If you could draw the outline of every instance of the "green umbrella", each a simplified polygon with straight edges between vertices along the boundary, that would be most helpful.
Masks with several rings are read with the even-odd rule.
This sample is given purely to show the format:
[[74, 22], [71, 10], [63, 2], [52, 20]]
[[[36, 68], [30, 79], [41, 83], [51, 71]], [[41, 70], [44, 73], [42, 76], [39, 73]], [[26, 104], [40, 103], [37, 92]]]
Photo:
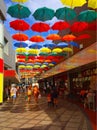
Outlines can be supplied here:
[[54, 17], [54, 10], [46, 7], [41, 7], [43, 8], [38, 8], [33, 14], [34, 18], [37, 20], [43, 21], [50, 20]]
[[78, 16], [78, 20], [80, 21], [93, 22], [91, 21], [96, 20], [97, 16], [97, 12], [96, 12], [93, 10], [84, 10], [86, 11], [82, 11]]
[[12, 6], [10, 6], [7, 11], [7, 13], [11, 15], [11, 16], [16, 18], [20, 18], [20, 19], [29, 17], [30, 13], [31, 14], [30, 10], [26, 7], [22, 5], [18, 4]]
[[76, 17], [76, 13], [73, 9], [66, 7], [62, 7], [64, 8], [60, 8], [56, 10], [55, 15], [58, 19], [63, 20], [69, 21], [74, 19]]

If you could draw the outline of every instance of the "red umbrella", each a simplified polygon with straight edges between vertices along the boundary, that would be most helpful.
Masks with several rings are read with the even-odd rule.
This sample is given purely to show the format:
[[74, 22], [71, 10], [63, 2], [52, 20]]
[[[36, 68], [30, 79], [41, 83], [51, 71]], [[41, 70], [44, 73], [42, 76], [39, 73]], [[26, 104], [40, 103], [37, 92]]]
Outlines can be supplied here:
[[34, 23], [31, 27], [32, 30], [38, 32], [45, 32], [49, 30], [50, 28], [50, 26], [48, 24], [41, 22], [37, 23]]
[[93, 31], [97, 30], [97, 26], [96, 28], [97, 24], [97, 21], [94, 21], [88, 24], [88, 30], [95, 30]]
[[46, 39], [51, 40], [60, 40], [62, 38], [57, 34], [51, 34], [47, 36]]
[[12, 38], [18, 41], [24, 41], [28, 40], [28, 36], [26, 34], [18, 33], [13, 35], [12, 34]]
[[79, 36], [74, 40], [78, 40], [87, 39], [91, 37], [89, 34], [83, 34]]
[[70, 27], [70, 24], [67, 22], [63, 21], [59, 21], [55, 23], [54, 23], [52, 27], [50, 27], [54, 30], [64, 30]]
[[70, 27], [72, 28], [70, 28], [72, 32], [80, 32], [88, 28], [88, 23], [84, 22], [76, 22]]
[[28, 23], [27, 23], [23, 20], [18, 19], [16, 20], [15, 20], [11, 22], [10, 23], [10, 27], [11, 27], [16, 30], [24, 31], [30, 29], [30, 27]]
[[37, 35], [36, 36], [32, 36], [30, 39], [30, 41], [35, 42], [43, 42], [44, 40], [45, 39], [41, 36]]
[[77, 37], [71, 34], [69, 34], [64, 36], [63, 36], [62, 40], [65, 41], [63, 40], [67, 41], [70, 41], [75, 39]]

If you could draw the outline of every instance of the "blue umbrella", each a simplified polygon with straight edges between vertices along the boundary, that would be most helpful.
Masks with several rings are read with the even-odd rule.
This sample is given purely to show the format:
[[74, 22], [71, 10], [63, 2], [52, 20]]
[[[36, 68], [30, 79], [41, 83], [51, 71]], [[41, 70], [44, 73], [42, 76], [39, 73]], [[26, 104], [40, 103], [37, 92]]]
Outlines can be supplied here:
[[20, 43], [15, 43], [14, 46], [17, 47], [21, 47], [26, 48], [28, 46], [27, 43], [23, 42], [18, 42]]
[[62, 42], [60, 43], [58, 43], [56, 47], [60, 47], [63, 48], [68, 46], [68, 43]]
[[43, 45], [38, 43], [34, 43], [30, 45], [29, 48], [37, 49], [36, 48], [38, 49], [42, 48]]
[[55, 45], [57, 44], [50, 42], [46, 42], [42, 45], [45, 47], [47, 47], [51, 49], [57, 46]]
[[73, 46], [74, 46], [79, 48], [79, 44], [73, 41], [69, 42], [69, 44]]

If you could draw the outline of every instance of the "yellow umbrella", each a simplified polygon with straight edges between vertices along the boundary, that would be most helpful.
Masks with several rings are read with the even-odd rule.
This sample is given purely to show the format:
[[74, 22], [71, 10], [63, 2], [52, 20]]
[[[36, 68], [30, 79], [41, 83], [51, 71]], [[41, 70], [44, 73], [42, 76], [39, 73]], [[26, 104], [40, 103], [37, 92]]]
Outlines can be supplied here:
[[57, 53], [62, 53], [62, 49], [60, 48], [56, 48], [52, 50], [52, 52]]
[[27, 64], [26, 69], [32, 69], [33, 67], [29, 65], [28, 66]]
[[88, 0], [88, 7], [90, 7], [94, 9], [96, 9], [97, 7], [97, 0]]
[[23, 53], [27, 51], [25, 48], [17, 48], [16, 51], [18, 53]]
[[74, 50], [70, 49], [72, 48], [67, 47], [63, 48], [63, 51], [68, 52], [72, 52]]
[[37, 55], [39, 51], [38, 49], [30, 49], [29, 48], [28, 53], [32, 54], [36, 54]]
[[59, 0], [63, 3], [62, 4], [66, 6], [66, 5], [72, 7], [76, 7], [83, 6], [86, 2], [86, 0]]
[[24, 69], [25, 67], [25, 65], [19, 65], [19, 69]]
[[51, 52], [51, 49], [44, 47], [40, 49], [40, 52], [43, 53], [47, 53], [47, 54]]
[[29, 1], [27, 0], [11, 0], [14, 2], [19, 2], [23, 3]]
[[41, 65], [34, 65], [33, 68], [37, 68], [36, 69], [41, 67], [39, 66]]

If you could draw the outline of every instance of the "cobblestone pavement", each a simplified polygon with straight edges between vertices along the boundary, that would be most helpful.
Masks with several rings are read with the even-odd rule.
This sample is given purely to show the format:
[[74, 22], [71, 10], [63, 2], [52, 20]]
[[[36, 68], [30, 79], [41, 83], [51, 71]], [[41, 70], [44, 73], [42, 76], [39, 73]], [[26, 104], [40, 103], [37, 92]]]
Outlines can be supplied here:
[[12, 101], [7, 102], [2, 105], [0, 105], [0, 130], [92, 130], [90, 123], [87, 117], [79, 107], [74, 104], [73, 104], [69, 102], [65, 100], [67, 99], [59, 99], [59, 103], [57, 108], [52, 107], [48, 108], [46, 98], [44, 97], [42, 97], [39, 101], [38, 105], [35, 105], [33, 97], [31, 102], [29, 105], [25, 100], [24, 95], [20, 95], [17, 99], [14, 105], [10, 102]]

